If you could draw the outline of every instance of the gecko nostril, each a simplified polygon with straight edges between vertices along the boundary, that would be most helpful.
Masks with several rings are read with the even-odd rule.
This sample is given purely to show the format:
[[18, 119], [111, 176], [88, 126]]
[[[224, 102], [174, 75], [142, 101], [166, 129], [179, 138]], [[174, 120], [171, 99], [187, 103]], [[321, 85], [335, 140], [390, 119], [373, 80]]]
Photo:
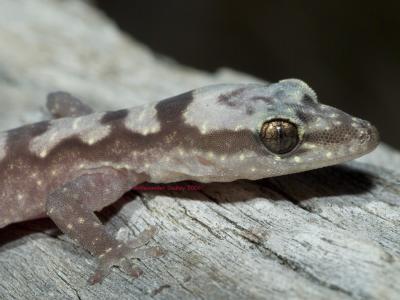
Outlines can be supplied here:
[[359, 131], [358, 137], [361, 145], [366, 145], [369, 147], [373, 147], [374, 144], [376, 146], [379, 142], [379, 134], [376, 128], [368, 122], [368, 123], [363, 126]]

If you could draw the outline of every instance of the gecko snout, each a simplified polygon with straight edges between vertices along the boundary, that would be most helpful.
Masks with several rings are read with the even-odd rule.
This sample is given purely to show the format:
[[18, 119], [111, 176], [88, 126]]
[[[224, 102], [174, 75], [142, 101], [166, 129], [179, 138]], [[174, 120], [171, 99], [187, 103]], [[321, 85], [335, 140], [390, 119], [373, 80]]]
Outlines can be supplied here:
[[379, 137], [379, 133], [376, 127], [374, 126], [370, 123], [366, 121], [362, 121], [364, 122], [359, 130], [359, 140], [361, 145], [365, 146], [368, 150], [369, 151], [371, 151], [376, 148], [379, 143], [380, 138]]

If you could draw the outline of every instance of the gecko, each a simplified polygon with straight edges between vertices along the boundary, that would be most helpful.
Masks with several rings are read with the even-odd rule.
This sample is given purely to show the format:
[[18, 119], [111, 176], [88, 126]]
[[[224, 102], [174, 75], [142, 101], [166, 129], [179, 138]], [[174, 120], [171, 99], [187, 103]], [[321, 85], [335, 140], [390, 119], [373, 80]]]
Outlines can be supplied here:
[[107, 232], [95, 213], [114, 202], [135, 186], [144, 182], [163, 183], [191, 180], [203, 183], [214, 182], [228, 182], [240, 179], [254, 180], [315, 169], [351, 160], [372, 151], [380, 143], [377, 129], [368, 122], [350, 115], [336, 108], [321, 104], [312, 88], [299, 79], [287, 79], [274, 83], [220, 84], [203, 87], [160, 101], [126, 109], [104, 112], [95, 112], [78, 99], [66, 92], [49, 93], [47, 106], [54, 119], [27, 125], [0, 133], [0, 228], [13, 223], [49, 216], [60, 230], [97, 258], [98, 266], [89, 280], [90, 285], [100, 282], [111, 272], [112, 267], [117, 266], [136, 279], [143, 271], [132, 261], [164, 255], [165, 251], [160, 247], [145, 246], [157, 231], [154, 225], [141, 232], [134, 240], [126, 242], [119, 241]]

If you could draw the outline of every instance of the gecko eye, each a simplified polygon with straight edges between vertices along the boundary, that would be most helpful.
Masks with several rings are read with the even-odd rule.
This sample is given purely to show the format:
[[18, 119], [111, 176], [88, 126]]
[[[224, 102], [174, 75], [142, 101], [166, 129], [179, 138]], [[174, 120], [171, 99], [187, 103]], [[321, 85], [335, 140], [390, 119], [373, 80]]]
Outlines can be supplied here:
[[262, 125], [261, 129], [260, 134], [261, 139], [267, 149], [273, 153], [278, 154], [285, 154], [290, 152], [296, 147], [299, 142], [299, 138], [298, 129], [296, 125], [286, 120], [282, 119], [275, 119], [266, 122]]

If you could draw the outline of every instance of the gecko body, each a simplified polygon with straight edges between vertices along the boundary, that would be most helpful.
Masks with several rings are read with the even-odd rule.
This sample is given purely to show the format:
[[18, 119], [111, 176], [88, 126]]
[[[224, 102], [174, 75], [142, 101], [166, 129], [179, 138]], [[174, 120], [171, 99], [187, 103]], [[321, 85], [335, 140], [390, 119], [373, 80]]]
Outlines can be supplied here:
[[142, 248], [154, 233], [154, 227], [144, 231], [137, 239], [127, 243], [120, 242], [109, 235], [94, 213], [117, 200], [134, 186], [144, 182], [164, 183], [185, 180], [195, 180], [200, 182], [229, 181], [240, 179], [257, 179], [304, 171], [339, 163], [358, 157], [373, 150], [377, 146], [379, 138], [377, 131], [370, 123], [351, 116], [335, 108], [320, 104], [313, 90], [301, 80], [289, 79], [273, 84], [225, 84], [205, 87], [157, 102], [129, 109], [100, 113], [96, 113], [77, 99], [65, 93], [52, 94], [48, 101], [48, 108], [56, 119], [23, 126], [0, 134], [0, 228], [12, 223], [48, 216], [53, 220], [60, 229], [99, 259], [99, 267], [91, 279], [91, 283], [99, 282], [108, 274], [112, 266], [117, 265], [136, 278], [142, 272], [128, 259], [162, 255], [163, 251], [158, 247]]

